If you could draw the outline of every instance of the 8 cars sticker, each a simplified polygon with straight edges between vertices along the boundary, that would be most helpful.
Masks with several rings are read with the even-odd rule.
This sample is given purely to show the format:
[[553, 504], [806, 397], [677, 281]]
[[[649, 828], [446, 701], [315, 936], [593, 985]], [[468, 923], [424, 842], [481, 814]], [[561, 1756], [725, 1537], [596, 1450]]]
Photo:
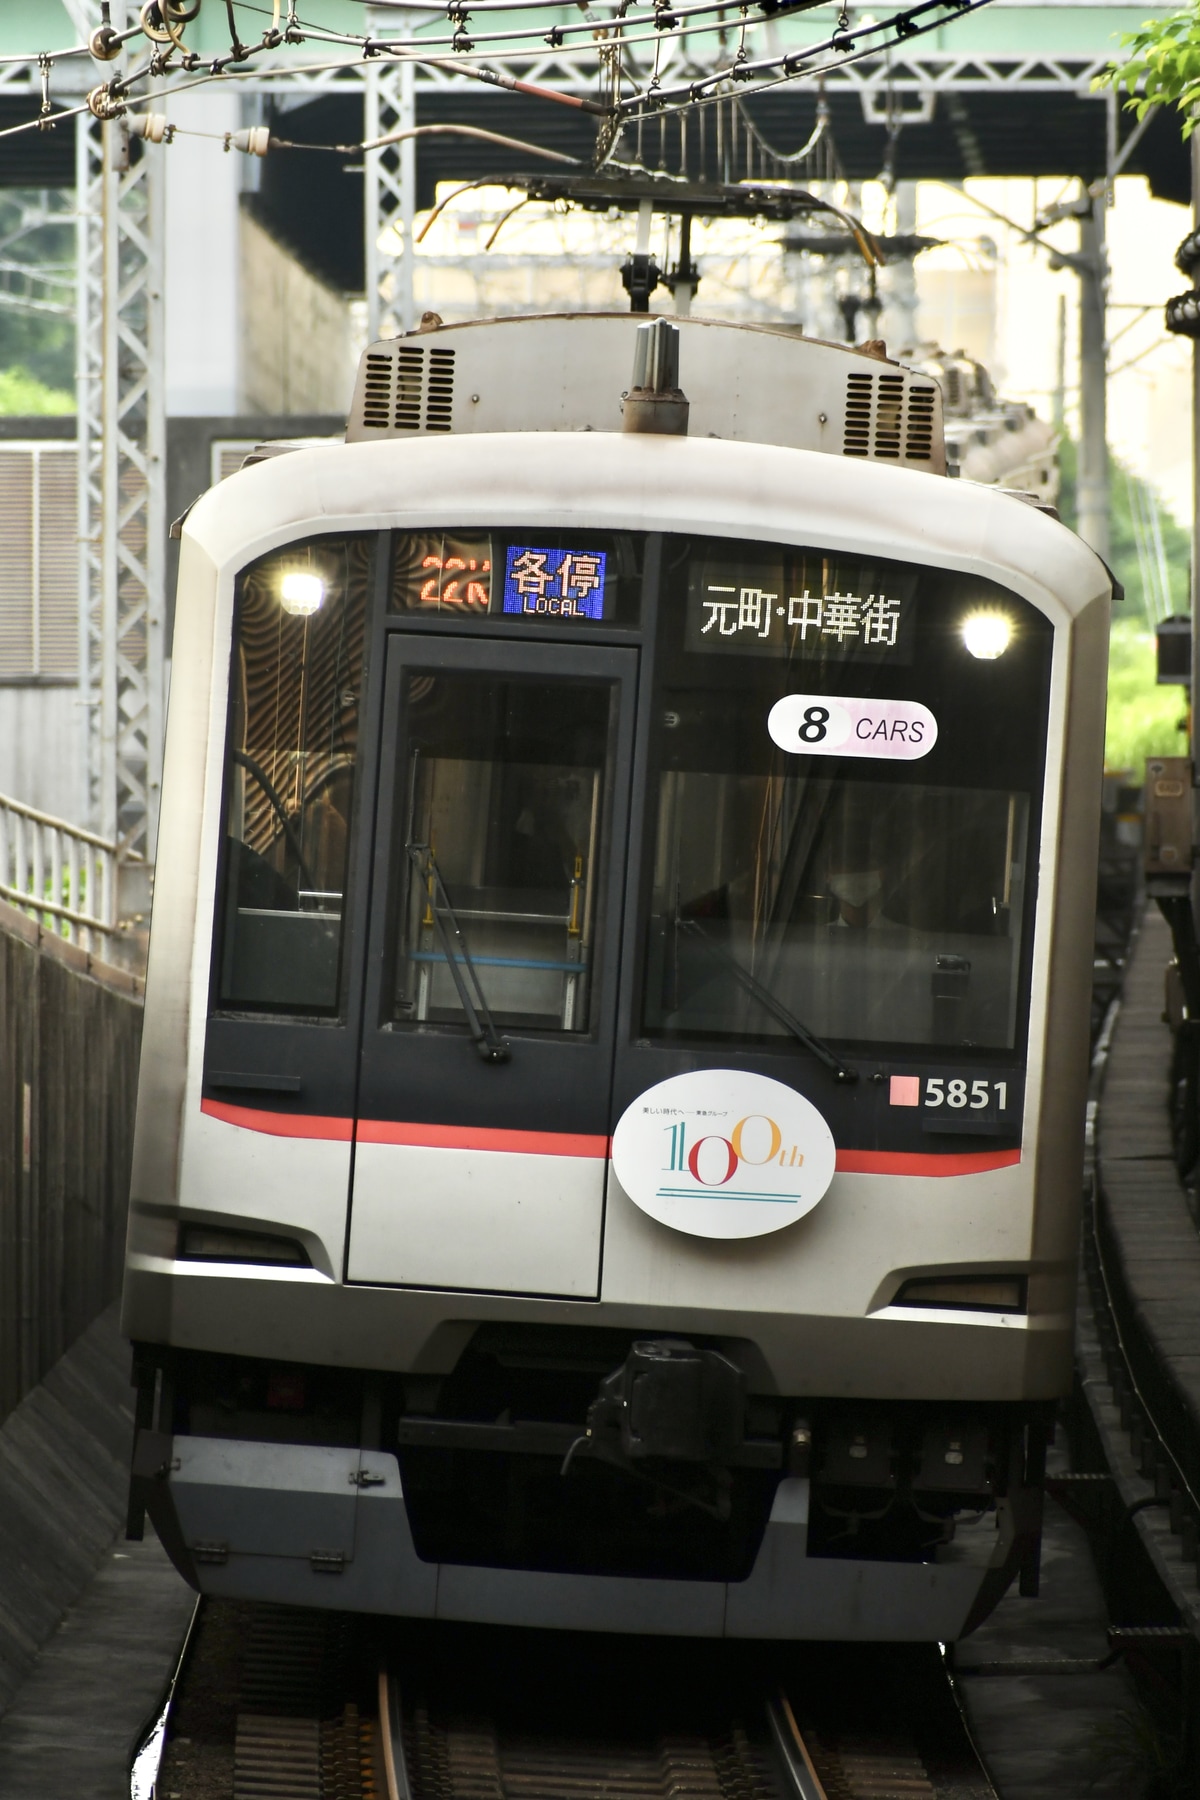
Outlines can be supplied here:
[[929, 709], [917, 701], [804, 694], [786, 695], [771, 708], [767, 722], [769, 735], [780, 748], [793, 754], [837, 755], [895, 760], [916, 760], [928, 754], [937, 741], [938, 729], [935, 717]]

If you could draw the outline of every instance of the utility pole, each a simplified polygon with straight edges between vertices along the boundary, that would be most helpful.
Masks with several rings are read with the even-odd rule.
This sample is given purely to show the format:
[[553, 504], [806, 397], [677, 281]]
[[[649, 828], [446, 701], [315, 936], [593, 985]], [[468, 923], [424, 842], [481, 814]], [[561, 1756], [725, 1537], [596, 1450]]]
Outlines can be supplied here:
[[1107, 437], [1107, 350], [1105, 321], [1107, 274], [1104, 223], [1107, 189], [1080, 213], [1080, 247], [1077, 266], [1080, 282], [1080, 436], [1077, 470], [1077, 528], [1081, 537], [1106, 561], [1110, 553], [1110, 488]]
[[[913, 255], [900, 255], [887, 272], [886, 313], [890, 339], [895, 349], [916, 347], [917, 339], [917, 312], [918, 298]], [[895, 190], [895, 230], [898, 237], [915, 238], [917, 221], [917, 189], [915, 181], [899, 181]]]
[[1061, 435], [1065, 428], [1066, 362], [1067, 309], [1065, 295], [1058, 296], [1056, 338], [1055, 383], [1052, 399], [1052, 422], [1056, 431]]
[[1078, 219], [1080, 238], [1078, 252], [1052, 251], [1050, 268], [1068, 268], [1078, 276], [1080, 285], [1079, 364], [1080, 420], [1077, 474], [1077, 529], [1081, 537], [1107, 562], [1110, 551], [1110, 475], [1107, 442], [1107, 371], [1106, 304], [1108, 268], [1105, 241], [1105, 215], [1109, 190], [1107, 182], [1095, 196], [1086, 189], [1076, 199], [1053, 206], [1038, 215], [1038, 230], [1068, 218]]

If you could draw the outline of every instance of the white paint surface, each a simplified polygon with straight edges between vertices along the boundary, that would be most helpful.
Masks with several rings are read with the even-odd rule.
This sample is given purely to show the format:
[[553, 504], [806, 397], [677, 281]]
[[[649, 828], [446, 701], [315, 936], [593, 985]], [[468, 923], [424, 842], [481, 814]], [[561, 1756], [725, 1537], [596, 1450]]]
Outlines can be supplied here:
[[348, 1275], [353, 1282], [591, 1298], [597, 1296], [606, 1163], [600, 1158], [360, 1142], [356, 1148]]

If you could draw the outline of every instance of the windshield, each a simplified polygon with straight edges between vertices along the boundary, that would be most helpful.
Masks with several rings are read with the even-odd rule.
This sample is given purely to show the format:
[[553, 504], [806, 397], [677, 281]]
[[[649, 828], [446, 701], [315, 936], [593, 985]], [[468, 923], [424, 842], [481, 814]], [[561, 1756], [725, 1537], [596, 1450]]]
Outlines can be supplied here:
[[651, 882], [642, 1009], [645, 1034], [726, 1042], [787, 1040], [787, 1024], [762, 1004], [738, 966], [817, 1036], [849, 1045], [952, 1046], [1011, 1052], [1022, 1034], [1031, 875], [1043, 757], [1052, 629], [1030, 605], [978, 578], [782, 547], [676, 539], [668, 548], [657, 659], [655, 771], [651, 781]]
[[[496, 1024], [548, 1031], [582, 1032], [588, 1030], [600, 871], [604, 853], [602, 825], [615, 693], [613, 682], [412, 668], [407, 677], [404, 741], [401, 748], [407, 860], [399, 922], [394, 1017], [398, 1023], [458, 1023], [464, 1019], [463, 993], [450, 960], [452, 953], [478, 987]], [[439, 913], [461, 937], [453, 946], [439, 926]]]
[[225, 818], [213, 999], [219, 1010], [328, 1015], [338, 1010], [349, 847], [353, 820], [366, 614], [373, 546], [369, 537], [315, 538], [272, 553], [247, 568], [239, 578], [230, 669], [231, 689], [225, 776]]

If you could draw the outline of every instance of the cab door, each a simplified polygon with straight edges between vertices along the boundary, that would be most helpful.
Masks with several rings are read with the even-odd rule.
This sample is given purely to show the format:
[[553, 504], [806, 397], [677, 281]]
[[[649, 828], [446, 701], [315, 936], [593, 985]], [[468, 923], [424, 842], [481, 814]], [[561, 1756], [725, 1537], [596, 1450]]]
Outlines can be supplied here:
[[444, 637], [414, 632], [392, 634], [388, 644], [347, 1271], [350, 1282], [588, 1298], [598, 1295], [638, 652], [632, 649]]

